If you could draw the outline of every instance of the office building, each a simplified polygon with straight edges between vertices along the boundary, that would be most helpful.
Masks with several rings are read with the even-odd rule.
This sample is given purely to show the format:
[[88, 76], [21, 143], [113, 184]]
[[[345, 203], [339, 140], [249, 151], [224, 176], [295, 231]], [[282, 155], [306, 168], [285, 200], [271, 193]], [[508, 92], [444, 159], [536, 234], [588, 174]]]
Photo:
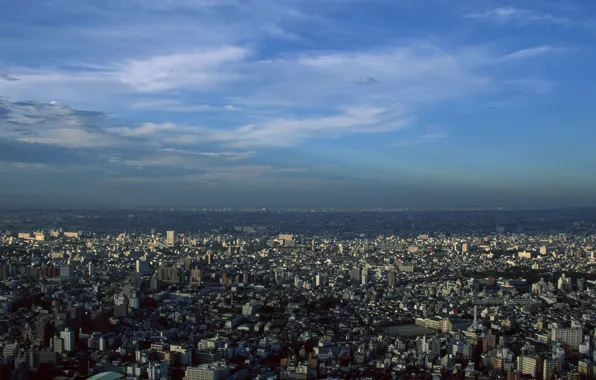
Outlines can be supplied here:
[[175, 231], [167, 231], [166, 236], [166, 242], [168, 246], [174, 246], [176, 242], [176, 236]]
[[73, 352], [75, 349], [75, 332], [71, 330], [67, 327], [64, 331], [60, 332], [60, 338], [63, 342], [63, 350], [67, 352]]

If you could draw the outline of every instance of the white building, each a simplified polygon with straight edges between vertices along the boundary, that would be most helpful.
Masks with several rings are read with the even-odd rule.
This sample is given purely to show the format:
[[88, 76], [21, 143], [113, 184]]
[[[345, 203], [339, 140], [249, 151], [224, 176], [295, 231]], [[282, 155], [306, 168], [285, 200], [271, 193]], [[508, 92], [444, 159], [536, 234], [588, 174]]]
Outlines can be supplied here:
[[60, 332], [60, 338], [62, 338], [64, 351], [69, 352], [73, 352], [75, 349], [75, 332], [71, 330], [67, 327], [64, 331]]
[[246, 316], [248, 316], [255, 315], [258, 311], [259, 308], [257, 303], [253, 301], [252, 301], [243, 305], [242, 314]]
[[560, 341], [563, 343], [568, 345], [577, 350], [579, 346], [583, 341], [583, 332], [581, 328], [558, 328], [556, 327], [551, 330], [551, 342], [555, 342]]
[[224, 362], [216, 362], [218, 363], [200, 365], [196, 367], [188, 367], [186, 370], [184, 380], [220, 380], [227, 379], [230, 374], [230, 370]]

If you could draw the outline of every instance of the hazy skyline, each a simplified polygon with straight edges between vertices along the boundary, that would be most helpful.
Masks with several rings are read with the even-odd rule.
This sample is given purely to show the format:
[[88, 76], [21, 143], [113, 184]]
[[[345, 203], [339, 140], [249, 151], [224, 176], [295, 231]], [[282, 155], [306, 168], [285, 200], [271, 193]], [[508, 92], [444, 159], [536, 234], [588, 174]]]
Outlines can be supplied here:
[[596, 2], [574, 1], [320, 0], [134, 0], [101, 2], [66, 0], [40, 0], [32, 7], [12, 1], [0, 14], [0, 101], [0, 205], [26, 204], [85, 205], [141, 205], [219, 207], [550, 207], [596, 205], [595, 103], [596, 87]]

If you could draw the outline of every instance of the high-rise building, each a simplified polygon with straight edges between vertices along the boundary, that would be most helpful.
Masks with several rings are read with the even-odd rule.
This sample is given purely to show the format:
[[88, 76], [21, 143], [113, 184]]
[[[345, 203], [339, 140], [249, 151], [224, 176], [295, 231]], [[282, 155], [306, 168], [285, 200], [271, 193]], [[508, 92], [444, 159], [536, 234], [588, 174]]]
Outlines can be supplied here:
[[167, 378], [168, 374], [169, 367], [168, 362], [164, 361], [159, 361], [157, 362], [150, 362], [149, 365], [148, 372], [148, 376], [150, 380], [159, 380], [163, 378]]
[[176, 241], [176, 236], [175, 231], [167, 231], [166, 236], [166, 242], [168, 246], [174, 246]]
[[191, 280], [194, 282], [200, 282], [202, 278], [202, 272], [199, 268], [195, 268], [191, 270]]
[[388, 286], [392, 288], [396, 286], [396, 275], [394, 270], [390, 270], [388, 273], [387, 277], [388, 279]]
[[354, 269], [350, 270], [350, 278], [353, 284], [359, 284], [361, 281], [361, 273], [360, 269]]
[[553, 379], [555, 374], [561, 373], [563, 362], [556, 355], [549, 353], [544, 359], [543, 364], [542, 375], [544, 380], [549, 380]]
[[143, 260], [136, 260], [136, 271], [139, 275], [144, 276], [148, 274], [149, 272], [149, 265], [147, 261]]
[[60, 269], [60, 277], [63, 278], [70, 278], [74, 277], [74, 269], [72, 265], [71, 264], [67, 264], [65, 265], [61, 265], [59, 271]]
[[67, 327], [64, 331], [60, 332], [60, 339], [62, 339], [63, 343], [63, 347], [64, 351], [69, 352], [73, 352], [75, 349], [75, 332], [71, 330]]
[[579, 346], [583, 340], [583, 333], [582, 328], [553, 328], [551, 331], [551, 342], [555, 342], [560, 341], [564, 343], [577, 350]]
[[461, 249], [462, 253], [467, 253], [469, 250], [469, 243], [466, 242], [462, 244], [462, 248]]
[[34, 347], [28, 352], [29, 370], [34, 373], [35, 373], [39, 372], [40, 366], [40, 355], [36, 347]]
[[178, 268], [176, 267], [161, 266], [157, 271], [157, 279], [164, 282], [171, 283], [179, 283], [180, 281], [180, 272]]
[[522, 355], [517, 358], [517, 371], [524, 375], [528, 375], [536, 378], [538, 367], [539, 369], [540, 362], [539, 358], [535, 355]]
[[89, 276], [94, 276], [96, 271], [95, 266], [96, 265], [92, 262], [91, 261], [88, 265], [88, 272]]
[[60, 353], [64, 351], [64, 341], [58, 336], [54, 336], [51, 340], [51, 347], [54, 352]]
[[557, 285], [558, 285], [558, 289], [563, 290], [570, 290], [571, 286], [571, 278], [565, 276], [564, 272], [559, 279]]
[[325, 287], [326, 285], [326, 276], [323, 274], [317, 274], [315, 278], [315, 285], [318, 287]]
[[2, 352], [4, 357], [14, 357], [19, 356], [20, 350], [20, 348], [19, 343], [11, 343], [13, 344], [9, 344], [5, 345]]
[[276, 284], [280, 285], [285, 279], [285, 272], [283, 268], [279, 267], [274, 270], [274, 277]]

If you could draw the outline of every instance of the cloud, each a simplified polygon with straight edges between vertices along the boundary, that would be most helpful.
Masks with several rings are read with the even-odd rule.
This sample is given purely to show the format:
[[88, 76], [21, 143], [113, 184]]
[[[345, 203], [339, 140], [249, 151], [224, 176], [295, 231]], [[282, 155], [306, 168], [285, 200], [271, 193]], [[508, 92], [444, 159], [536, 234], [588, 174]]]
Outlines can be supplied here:
[[13, 77], [12, 77], [6, 74], [2, 73], [0, 73], [0, 79], [2, 79], [6, 81], [17, 81], [20, 79]]
[[33, 101], [21, 102], [11, 102], [0, 100], [0, 108], [4, 110], [5, 115], [0, 122], [0, 138], [25, 142], [46, 144], [80, 148], [87, 148], [124, 147], [139, 144], [139, 141], [133, 141], [108, 132], [104, 127], [112, 122], [107, 114], [98, 112], [75, 110], [63, 104], [55, 102], [46, 103]]
[[309, 171], [311, 169], [305, 168], [281, 168], [276, 170], [276, 171], [282, 173], [301, 173]]
[[370, 76], [366, 76], [366, 77], [361, 78], [355, 82], [361, 85], [368, 85], [380, 83], [376, 79]]
[[326, 116], [299, 118], [288, 118], [268, 119], [262, 123], [246, 125], [227, 130], [202, 127], [176, 126], [169, 124], [152, 126], [152, 129], [177, 129], [184, 132], [179, 134], [164, 137], [164, 141], [171, 144], [192, 145], [200, 142], [204, 143], [213, 142], [229, 146], [241, 147], [292, 146], [314, 138], [335, 138], [346, 135], [358, 133], [378, 133], [397, 130], [405, 126], [413, 120], [409, 115], [402, 114], [400, 109], [393, 110], [378, 108], [357, 107], [346, 109], [334, 115]]
[[158, 110], [176, 112], [238, 112], [242, 110], [240, 107], [228, 104], [221, 106], [202, 104], [189, 104], [173, 99], [158, 99], [156, 100], [142, 101], [134, 104], [132, 108], [140, 109]]
[[[18, 17], [0, 24], [0, 31], [11, 30], [10, 38], [0, 41], [0, 50], [10, 57], [11, 66], [5, 69], [20, 80], [0, 80], [0, 95], [10, 95], [13, 102], [0, 103], [0, 139], [19, 143], [1, 157], [27, 162], [14, 150], [32, 146], [41, 161], [50, 160], [46, 151], [71, 153], [75, 161], [85, 154], [96, 165], [117, 178], [125, 178], [131, 170], [136, 170], [130, 178], [173, 177], [201, 181], [211, 176], [245, 177], [245, 173], [258, 172], [260, 176], [301, 177], [301, 170], [318, 171], [308, 162], [292, 162], [296, 167], [276, 167], [272, 148], [283, 147], [285, 152], [298, 151], [291, 146], [355, 135], [387, 134], [386, 139], [399, 140], [397, 131], [423, 123], [436, 107], [452, 106], [461, 101], [477, 104], [486, 98], [540, 93], [549, 89], [547, 78], [528, 77], [522, 66], [531, 58], [542, 57], [560, 49], [545, 44], [516, 51], [509, 46], [474, 46], [415, 33], [406, 39], [396, 39], [393, 29], [379, 32], [383, 27], [357, 28], [345, 12], [369, 12], [376, 5], [358, 1], [196, 0], [137, 0], [100, 5], [63, 0], [40, 4], [39, 13], [58, 24], [40, 23], [23, 8]], [[526, 21], [563, 24], [566, 19], [550, 18], [546, 14], [512, 8], [501, 8], [472, 17], [506, 23]], [[440, 135], [418, 132], [409, 140], [397, 144], [417, 144], [438, 140]], [[20, 99], [34, 99], [38, 102], [16, 102]], [[192, 173], [197, 167], [206, 172]]]
[[185, 150], [170, 148], [166, 148], [161, 151], [168, 152], [177, 153], [185, 155], [192, 155], [208, 157], [212, 157], [233, 160], [241, 160], [249, 158], [254, 156], [254, 152], [212, 152], [190, 151]]
[[254, 156], [253, 152], [185, 150], [165, 145], [160, 141], [160, 133], [170, 133], [176, 130], [176, 126], [172, 124], [145, 123], [138, 126], [120, 127], [121, 122], [102, 112], [78, 110], [57, 102], [11, 102], [0, 98], [0, 162], [4, 163], [3, 169], [43, 170], [67, 171], [77, 175], [97, 174], [97, 178], [130, 179], [134, 181], [149, 181], [153, 178], [159, 180], [164, 178], [186, 180], [205, 174], [209, 171], [231, 171], [230, 165], [235, 166], [235, 162], [246, 160]]
[[566, 17], [556, 16], [552, 14], [531, 10], [512, 7], [499, 7], [484, 12], [467, 14], [466, 18], [482, 20], [506, 24], [533, 24], [537, 23], [557, 25], [563, 27], [571, 27], [584, 29], [594, 31], [594, 26], [593, 24], [571, 19]]
[[133, 87], [139, 92], [157, 92], [180, 88], [189, 88], [201, 86], [210, 86], [214, 84], [238, 78], [238, 74], [225, 70], [224, 66], [228, 64], [241, 61], [246, 54], [246, 50], [239, 47], [230, 46], [220, 48], [195, 52], [156, 56], [142, 60], [131, 60], [125, 63], [119, 70], [117, 74], [122, 82]]
[[543, 45], [535, 47], [519, 50], [502, 57], [503, 60], [508, 60], [513, 61], [523, 59], [532, 58], [554, 52], [560, 50], [552, 46]]
[[409, 139], [397, 142], [391, 145], [393, 147], [404, 147], [423, 144], [429, 143], [448, 138], [447, 134], [441, 133], [428, 133], [423, 135], [422, 135], [412, 139]]

